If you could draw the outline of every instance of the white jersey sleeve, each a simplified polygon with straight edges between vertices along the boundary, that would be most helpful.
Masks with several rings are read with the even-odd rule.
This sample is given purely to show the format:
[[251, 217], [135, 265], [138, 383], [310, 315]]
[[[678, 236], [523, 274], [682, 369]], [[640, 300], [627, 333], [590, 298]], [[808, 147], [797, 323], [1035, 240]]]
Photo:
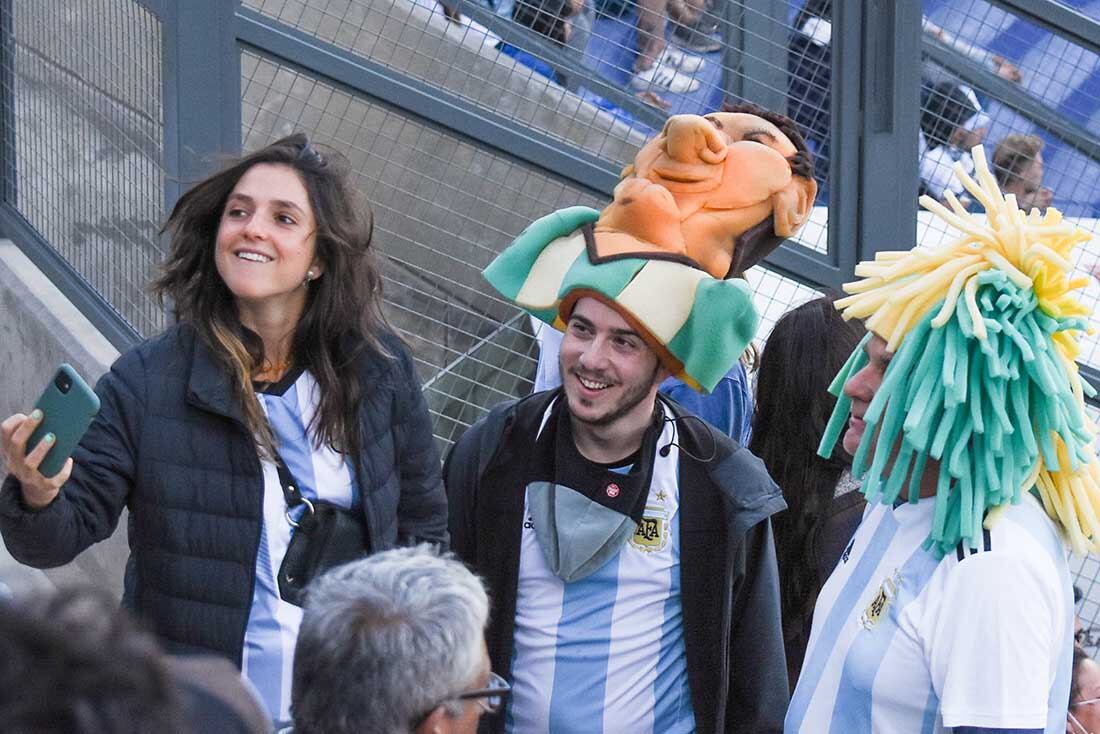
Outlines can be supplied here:
[[1048, 698], [1057, 670], [1063, 639], [1061, 577], [1044, 549], [1021, 547], [1027, 539], [1018, 537], [1012, 547], [968, 556], [952, 569], [938, 604], [927, 610], [929, 663], [933, 686], [939, 698], [943, 726], [950, 727], [968, 726], [996, 728], [1044, 729], [1048, 722]]

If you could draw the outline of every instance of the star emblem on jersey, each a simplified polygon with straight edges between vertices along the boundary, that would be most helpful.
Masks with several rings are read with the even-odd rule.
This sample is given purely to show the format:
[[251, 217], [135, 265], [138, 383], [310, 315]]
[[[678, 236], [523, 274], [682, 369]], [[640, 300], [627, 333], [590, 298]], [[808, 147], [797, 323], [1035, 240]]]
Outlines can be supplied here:
[[630, 545], [637, 550], [648, 553], [662, 551], [667, 547], [669, 539], [669, 513], [665, 508], [647, 505], [634, 533], [629, 540]]
[[658, 490], [655, 496], [658, 501], [663, 502], [667, 499], [667, 493], [663, 490]]
[[608, 484], [605, 490], [608, 497], [613, 498], [617, 497], [620, 493], [620, 487], [615, 483], [613, 482]]
[[866, 630], [872, 630], [884, 617], [893, 601], [897, 596], [901, 581], [900, 573], [896, 568], [894, 574], [883, 581], [878, 591], [860, 617], [860, 623]]

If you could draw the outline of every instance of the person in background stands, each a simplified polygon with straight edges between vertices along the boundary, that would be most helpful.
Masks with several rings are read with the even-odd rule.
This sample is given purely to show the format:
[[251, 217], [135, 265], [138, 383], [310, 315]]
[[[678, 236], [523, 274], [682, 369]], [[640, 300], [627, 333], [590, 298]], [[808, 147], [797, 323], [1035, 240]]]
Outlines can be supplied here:
[[[701, 83], [694, 76], [704, 68], [706, 62], [701, 56], [690, 54], [666, 41], [666, 27], [671, 17], [674, 24], [694, 27], [707, 15], [705, 0], [639, 0], [636, 4], [636, 43], [637, 53], [629, 86], [638, 91], [659, 90], [680, 93], [690, 93], [697, 90]], [[706, 45], [695, 47], [701, 53], [715, 51], [721, 48], [721, 43], [711, 37]]]
[[946, 81], [922, 88], [921, 135], [919, 149], [920, 160], [919, 171], [921, 182], [920, 192], [943, 202], [948, 191], [959, 197], [964, 197], [963, 185], [954, 178], [953, 164], [958, 161], [969, 175], [974, 173], [974, 164], [970, 152], [973, 147], [982, 143], [988, 131], [990, 120], [971, 87], [952, 81]]
[[1016, 195], [1017, 205], [1026, 212], [1036, 207], [1042, 213], [1051, 205], [1053, 194], [1052, 190], [1042, 185], [1044, 170], [1042, 151], [1044, 147], [1044, 141], [1035, 135], [1010, 134], [1000, 141], [995, 149], [992, 161], [994, 173], [1003, 193]]

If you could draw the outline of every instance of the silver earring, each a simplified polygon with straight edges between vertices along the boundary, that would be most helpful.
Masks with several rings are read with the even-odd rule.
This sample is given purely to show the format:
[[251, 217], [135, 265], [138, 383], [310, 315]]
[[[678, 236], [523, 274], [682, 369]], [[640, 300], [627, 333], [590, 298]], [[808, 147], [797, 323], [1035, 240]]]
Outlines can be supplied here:
[[311, 269], [307, 271], [307, 272], [302, 284], [302, 288], [308, 288], [310, 282], [316, 278], [314, 271]]

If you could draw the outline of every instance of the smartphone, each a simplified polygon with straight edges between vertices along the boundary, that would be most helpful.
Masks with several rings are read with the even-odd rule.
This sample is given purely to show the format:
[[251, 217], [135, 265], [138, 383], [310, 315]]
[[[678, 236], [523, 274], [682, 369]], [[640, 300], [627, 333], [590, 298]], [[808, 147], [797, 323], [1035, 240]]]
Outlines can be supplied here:
[[53, 433], [57, 439], [46, 455], [37, 470], [44, 476], [52, 477], [59, 473], [99, 411], [100, 401], [94, 392], [69, 364], [61, 364], [34, 407], [43, 412], [44, 418], [27, 441], [26, 449], [29, 454], [47, 433]]

